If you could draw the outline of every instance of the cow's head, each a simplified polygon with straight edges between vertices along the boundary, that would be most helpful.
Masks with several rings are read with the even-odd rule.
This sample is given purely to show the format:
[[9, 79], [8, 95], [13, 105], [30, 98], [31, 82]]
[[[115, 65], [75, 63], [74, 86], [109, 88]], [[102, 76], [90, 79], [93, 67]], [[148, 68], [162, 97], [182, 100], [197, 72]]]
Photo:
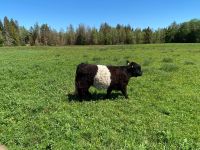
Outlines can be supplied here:
[[133, 77], [135, 77], [142, 76], [142, 72], [141, 67], [140, 65], [134, 62], [131, 62], [127, 61], [127, 69], [129, 74]]

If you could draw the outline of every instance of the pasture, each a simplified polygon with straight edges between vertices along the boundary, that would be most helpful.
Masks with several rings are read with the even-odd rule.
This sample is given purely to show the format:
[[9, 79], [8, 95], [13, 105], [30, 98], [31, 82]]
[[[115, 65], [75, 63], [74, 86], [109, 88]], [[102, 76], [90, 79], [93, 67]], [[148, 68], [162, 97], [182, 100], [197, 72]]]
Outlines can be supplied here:
[[[91, 149], [196, 149], [200, 149], [200, 44], [158, 44], [153, 45], [128, 45], [106, 46], [79, 46], [57, 47], [10, 47], [0, 48], [0, 144], [4, 144], [10, 149]], [[128, 86], [128, 90], [129, 100], [125, 99], [120, 92], [113, 92], [111, 98], [104, 100], [105, 90], [90, 89], [92, 94], [92, 99], [81, 102], [77, 101], [73, 96], [67, 96], [74, 91], [74, 81], [76, 65], [82, 62], [110, 65], [124, 65], [126, 60], [135, 61], [142, 65], [143, 76], [131, 79]]]

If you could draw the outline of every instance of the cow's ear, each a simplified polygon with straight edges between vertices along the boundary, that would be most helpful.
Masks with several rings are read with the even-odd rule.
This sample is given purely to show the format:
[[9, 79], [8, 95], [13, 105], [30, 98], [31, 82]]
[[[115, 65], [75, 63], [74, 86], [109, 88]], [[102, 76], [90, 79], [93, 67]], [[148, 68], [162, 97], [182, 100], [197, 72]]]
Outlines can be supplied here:
[[128, 59], [127, 61], [127, 65], [130, 65], [130, 63]]

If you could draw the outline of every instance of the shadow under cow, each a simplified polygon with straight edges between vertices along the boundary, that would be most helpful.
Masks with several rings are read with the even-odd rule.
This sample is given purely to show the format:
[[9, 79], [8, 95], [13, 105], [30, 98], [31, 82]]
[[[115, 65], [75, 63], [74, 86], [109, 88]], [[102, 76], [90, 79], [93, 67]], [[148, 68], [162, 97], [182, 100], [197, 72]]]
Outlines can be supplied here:
[[104, 93], [93, 93], [95, 94], [91, 94], [90, 96], [87, 96], [81, 99], [76, 95], [72, 94], [69, 94], [68, 93], [67, 98], [69, 102], [74, 101], [82, 102], [83, 101], [91, 101], [106, 100], [114, 100], [120, 97], [121, 96], [123, 95], [120, 93], [112, 93], [108, 98], [104, 97], [107, 95]]

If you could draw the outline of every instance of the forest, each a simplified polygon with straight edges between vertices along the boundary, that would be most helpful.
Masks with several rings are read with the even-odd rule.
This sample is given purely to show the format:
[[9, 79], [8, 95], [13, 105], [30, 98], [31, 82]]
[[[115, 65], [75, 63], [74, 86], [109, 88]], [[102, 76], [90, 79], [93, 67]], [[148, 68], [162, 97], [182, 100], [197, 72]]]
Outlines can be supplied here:
[[11, 18], [11, 19], [5, 16], [3, 20], [0, 20], [0, 46], [54, 46], [77, 45], [104, 45], [127, 44], [138, 44], [161, 43], [200, 43], [200, 19], [193, 19], [189, 21], [177, 24], [176, 22], [171, 23], [168, 27], [163, 28], [153, 29], [149, 27], [143, 29], [141, 28], [134, 28], [129, 25], [117, 24], [115, 27], [111, 26], [107, 23], [103, 23], [98, 27], [92, 27], [81, 24], [76, 28], [71, 24], [67, 26], [66, 30], [62, 29], [58, 31], [47, 24], [40, 24], [36, 23], [28, 29], [23, 26], [19, 25], [18, 21]]

